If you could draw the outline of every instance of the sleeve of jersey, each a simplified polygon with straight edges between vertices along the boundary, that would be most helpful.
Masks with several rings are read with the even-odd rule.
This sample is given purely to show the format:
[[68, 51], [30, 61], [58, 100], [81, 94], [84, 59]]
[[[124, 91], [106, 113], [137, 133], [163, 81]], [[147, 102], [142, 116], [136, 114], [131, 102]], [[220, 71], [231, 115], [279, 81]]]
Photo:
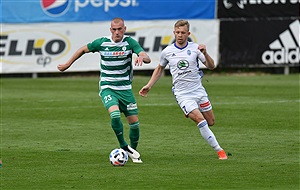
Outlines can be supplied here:
[[87, 44], [87, 46], [90, 52], [95, 52], [99, 51], [100, 46], [102, 42], [101, 38], [96, 40], [95, 40], [92, 42]]
[[144, 51], [144, 50], [137, 41], [130, 37], [129, 36], [128, 41], [132, 47], [134, 54], [135, 52], [138, 56], [139, 53]]
[[203, 64], [206, 60], [204, 54], [199, 50], [197, 50], [198, 54], [198, 58]]
[[167, 67], [165, 66], [169, 63], [168, 62], [166, 55], [167, 54], [166, 51], [167, 48], [166, 48], [161, 52], [160, 57], [160, 63], [159, 64], [164, 67]]

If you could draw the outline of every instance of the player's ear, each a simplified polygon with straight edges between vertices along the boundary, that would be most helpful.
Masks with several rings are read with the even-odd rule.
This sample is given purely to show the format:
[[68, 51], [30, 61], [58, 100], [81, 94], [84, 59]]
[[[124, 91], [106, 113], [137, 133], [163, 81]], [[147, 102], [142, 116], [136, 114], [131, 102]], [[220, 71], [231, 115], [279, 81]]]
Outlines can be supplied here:
[[188, 34], [188, 36], [192, 33], [189, 31]]
[[125, 25], [124, 27], [124, 31], [126, 32], [126, 28], [127, 29]]

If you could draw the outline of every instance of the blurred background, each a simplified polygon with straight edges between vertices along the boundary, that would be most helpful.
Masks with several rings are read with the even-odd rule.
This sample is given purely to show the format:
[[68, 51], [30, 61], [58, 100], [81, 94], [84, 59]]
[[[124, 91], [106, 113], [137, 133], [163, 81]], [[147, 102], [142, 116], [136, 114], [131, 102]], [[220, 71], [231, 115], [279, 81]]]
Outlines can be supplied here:
[[78, 48], [100, 37], [110, 35], [109, 27], [111, 19], [122, 16], [127, 27], [127, 33], [139, 42], [152, 59], [152, 64], [134, 68], [136, 73], [145, 74], [151, 74], [159, 61], [159, 55], [163, 48], [174, 42], [173, 29], [174, 23], [181, 18], [190, 21], [190, 41], [206, 44], [208, 51], [217, 64], [216, 72], [263, 72], [281, 74], [299, 73], [300, 60], [299, 7], [299, 0], [188, 0], [184, 1], [178, 0], [28, 0], [4, 0], [0, 2], [1, 7], [0, 12], [1, 20], [0, 53], [1, 77], [36, 77], [64, 75], [77, 73], [84, 74], [99, 73], [99, 54], [85, 55], [80, 59], [65, 73], [60, 73], [56, 68], [58, 64], [66, 62]]

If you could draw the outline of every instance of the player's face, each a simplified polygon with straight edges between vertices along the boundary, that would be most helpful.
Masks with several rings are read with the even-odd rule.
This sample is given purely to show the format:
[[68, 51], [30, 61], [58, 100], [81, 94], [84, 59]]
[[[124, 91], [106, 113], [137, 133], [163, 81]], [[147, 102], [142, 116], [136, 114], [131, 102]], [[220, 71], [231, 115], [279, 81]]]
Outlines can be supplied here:
[[110, 30], [112, 34], [112, 38], [114, 42], [120, 42], [123, 38], [124, 34], [126, 31], [126, 27], [122, 21], [117, 21], [119, 22], [111, 22], [111, 26]]
[[186, 45], [188, 38], [190, 34], [189, 30], [188, 32], [188, 28], [186, 25], [184, 26], [175, 27], [175, 30], [173, 32], [175, 36], [176, 44], [176, 45], [180, 47], [184, 47]]

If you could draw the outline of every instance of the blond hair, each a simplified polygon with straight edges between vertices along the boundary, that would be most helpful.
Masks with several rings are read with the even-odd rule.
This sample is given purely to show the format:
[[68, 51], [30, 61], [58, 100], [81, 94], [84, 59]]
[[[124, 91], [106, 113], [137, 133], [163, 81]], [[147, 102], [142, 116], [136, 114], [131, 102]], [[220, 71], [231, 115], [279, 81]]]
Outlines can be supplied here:
[[189, 22], [186, 20], [179, 20], [175, 23], [174, 28], [183, 26], [187, 26], [189, 32], [190, 23], [189, 25]]

